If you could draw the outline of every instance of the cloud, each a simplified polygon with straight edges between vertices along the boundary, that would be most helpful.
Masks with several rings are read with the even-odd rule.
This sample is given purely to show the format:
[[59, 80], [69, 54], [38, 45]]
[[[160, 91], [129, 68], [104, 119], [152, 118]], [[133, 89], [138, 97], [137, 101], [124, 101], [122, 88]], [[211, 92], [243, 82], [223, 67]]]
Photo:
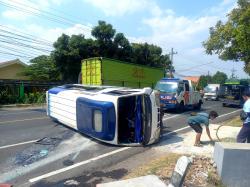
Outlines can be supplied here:
[[161, 10], [154, 1], [146, 0], [100, 0], [84, 0], [84, 2], [86, 2], [99, 9], [106, 15], [109, 16], [123, 16], [127, 14], [131, 14], [137, 12], [146, 11], [152, 12], [150, 13], [156, 16], [157, 15], [161, 15]]
[[[151, 17], [142, 19], [142, 23], [148, 27], [151, 31], [151, 35], [146, 37], [129, 37], [130, 41], [142, 43], [145, 42], [152, 43], [161, 46], [163, 50], [167, 55], [172, 47], [179, 53], [174, 56], [174, 65], [177, 71], [189, 67], [194, 66], [198, 67], [185, 72], [181, 73], [189, 75], [195, 74], [194, 75], [206, 74], [208, 70], [214, 74], [217, 70], [223, 71], [224, 70], [229, 76], [230, 72], [230, 67], [233, 67], [234, 62], [227, 62], [229, 69], [226, 70], [222, 68], [223, 61], [219, 60], [216, 55], [210, 56], [205, 54], [205, 50], [202, 46], [202, 42], [208, 38], [209, 34], [209, 28], [215, 25], [217, 21], [221, 19], [225, 20], [227, 14], [236, 6], [235, 1], [231, 0], [224, 0], [216, 6], [203, 11], [201, 16], [197, 17], [186, 17], [181, 15], [177, 15], [173, 10], [169, 9], [159, 9], [160, 14], [156, 15], [152, 15]], [[240, 61], [237, 65], [238, 71], [242, 76], [247, 76], [243, 71], [243, 65]], [[213, 62], [215, 68], [199, 65], [209, 62]]]
[[55, 5], [59, 6], [63, 1], [61, 0], [39, 0], [35, 1], [23, 0], [12, 0], [14, 1], [3, 0], [3, 4], [6, 5], [7, 9], [6, 10], [2, 12], [2, 16], [9, 19], [18, 20], [24, 20], [31, 16], [33, 15], [31, 14], [40, 14], [40, 10], [45, 10], [49, 8], [50, 6]]
[[34, 24], [31, 25], [27, 25], [29, 26], [25, 27], [26, 32], [31, 33], [36, 33], [36, 35], [47, 40], [52, 41], [50, 42], [55, 42], [59, 36], [61, 36], [63, 33], [68, 35], [70, 36], [74, 34], [83, 34], [86, 38], [90, 38], [91, 36], [91, 28], [81, 24], [75, 24], [74, 26], [66, 28], [57, 27], [55, 28], [50, 28], [50, 29]]

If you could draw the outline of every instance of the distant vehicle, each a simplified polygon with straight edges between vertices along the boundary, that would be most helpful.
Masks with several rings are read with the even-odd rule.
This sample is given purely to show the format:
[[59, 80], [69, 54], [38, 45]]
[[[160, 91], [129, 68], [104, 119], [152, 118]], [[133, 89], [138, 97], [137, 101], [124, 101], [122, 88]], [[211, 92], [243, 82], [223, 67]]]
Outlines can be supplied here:
[[179, 79], [177, 78], [162, 78], [157, 84], [155, 88], [155, 89], [160, 91], [160, 100], [161, 106], [163, 110], [174, 109], [178, 112], [182, 112], [183, 111], [187, 108], [193, 108], [200, 109], [203, 102], [200, 94], [198, 91], [194, 91], [191, 81]]
[[220, 84], [208, 84], [204, 89], [204, 97], [202, 97], [206, 100], [218, 100], [220, 95]]
[[226, 106], [233, 106], [242, 107], [244, 103], [244, 101], [242, 95], [245, 90], [250, 89], [250, 88], [247, 82], [238, 80], [227, 80], [226, 83], [221, 86], [222, 95], [220, 100], [222, 101], [222, 105], [225, 107]]
[[133, 146], [148, 145], [158, 141], [160, 137], [161, 123], [160, 109], [159, 92], [155, 91], [150, 88], [138, 89], [132, 89], [121, 87], [99, 86], [91, 86], [76, 84], [71, 85], [66, 85], [53, 88], [47, 91], [47, 115], [63, 124], [89, 136], [104, 142], [116, 145], [126, 145]]
[[94, 57], [96, 58], [91, 58], [82, 60], [81, 74], [78, 81], [85, 85], [106, 85], [127, 87], [136, 88], [140, 88], [149, 87], [154, 88], [158, 80], [164, 77], [164, 68], [156, 68], [142, 65], [134, 64], [126, 62], [113, 59], [98, 57]]

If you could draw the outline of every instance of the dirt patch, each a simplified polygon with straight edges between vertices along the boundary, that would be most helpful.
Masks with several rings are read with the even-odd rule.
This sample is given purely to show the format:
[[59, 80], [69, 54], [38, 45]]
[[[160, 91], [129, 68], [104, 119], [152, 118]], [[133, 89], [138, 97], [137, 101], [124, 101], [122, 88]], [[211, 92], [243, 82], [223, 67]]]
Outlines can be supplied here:
[[[195, 156], [194, 158], [193, 156], [193, 162], [189, 170], [185, 179], [184, 186], [214, 186], [219, 187], [223, 186], [220, 180], [215, 167], [214, 162], [210, 159], [212, 158]], [[163, 156], [139, 167], [137, 169], [133, 170], [127, 175], [122, 179], [126, 179], [133, 178], [148, 175], [152, 175], [150, 174], [156, 175], [167, 184], [168, 184], [175, 166], [178, 159], [183, 155], [180, 154], [170, 153], [165, 156]]]

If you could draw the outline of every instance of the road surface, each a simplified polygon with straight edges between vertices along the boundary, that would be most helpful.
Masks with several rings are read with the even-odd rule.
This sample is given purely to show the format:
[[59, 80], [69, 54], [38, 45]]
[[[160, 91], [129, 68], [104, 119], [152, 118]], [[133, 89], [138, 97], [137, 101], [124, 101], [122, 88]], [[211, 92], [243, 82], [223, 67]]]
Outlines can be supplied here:
[[[150, 146], [146, 147], [121, 147], [104, 144], [94, 140], [62, 125], [58, 124], [47, 117], [45, 109], [38, 108], [36, 109], [20, 109], [16, 110], [2, 109], [0, 111], [0, 170], [1, 174], [0, 179], [0, 183], [7, 180], [18, 186], [63, 186], [64, 181], [73, 177], [81, 176], [82, 185], [87, 186], [100, 182], [102, 177], [115, 177], [117, 175], [123, 175], [127, 171], [119, 171], [112, 175], [102, 172], [103, 168], [108, 167], [127, 158], [144, 151], [150, 149]], [[165, 138], [172, 133], [182, 133], [191, 130], [186, 124], [186, 120], [191, 111], [187, 111], [181, 114], [169, 112], [165, 114], [163, 119], [164, 125], [163, 133]], [[219, 101], [207, 101], [202, 107], [202, 111], [216, 110], [221, 117], [216, 119], [215, 123], [223, 121], [239, 114], [240, 110], [236, 108], [224, 108]], [[39, 143], [35, 142], [40, 139]]]

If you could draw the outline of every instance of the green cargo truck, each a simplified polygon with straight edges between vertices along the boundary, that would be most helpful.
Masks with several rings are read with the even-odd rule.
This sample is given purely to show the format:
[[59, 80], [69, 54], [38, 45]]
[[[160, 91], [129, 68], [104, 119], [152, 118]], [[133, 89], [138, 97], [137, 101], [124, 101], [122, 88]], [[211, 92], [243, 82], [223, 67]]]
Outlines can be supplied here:
[[104, 58], [100, 57], [96, 57], [82, 60], [81, 74], [82, 78], [82, 84], [93, 85], [103, 85], [122, 86], [136, 88], [151, 87], [153, 88], [159, 79], [160, 80], [164, 75], [164, 68], [154, 68], [146, 66], [138, 65], [112, 59]]

